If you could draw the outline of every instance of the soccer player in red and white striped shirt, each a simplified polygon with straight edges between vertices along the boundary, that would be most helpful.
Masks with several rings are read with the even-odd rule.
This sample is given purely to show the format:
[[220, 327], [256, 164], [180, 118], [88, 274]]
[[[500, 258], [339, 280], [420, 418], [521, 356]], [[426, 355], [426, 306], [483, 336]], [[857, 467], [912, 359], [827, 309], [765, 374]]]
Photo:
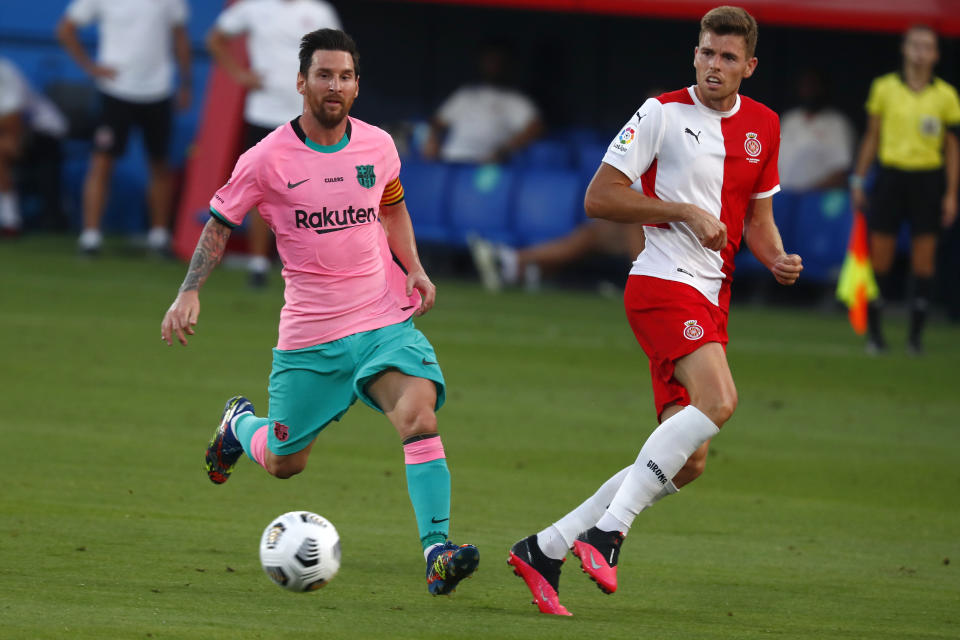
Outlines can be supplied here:
[[713, 9], [701, 19], [701, 30], [694, 57], [696, 85], [646, 100], [612, 142], [585, 195], [587, 215], [617, 222], [645, 224], [646, 246], [632, 266], [624, 297], [627, 316], [636, 337], [649, 359], [659, 424], [643, 445], [634, 464], [613, 475], [594, 495], [550, 527], [513, 545], [508, 561], [529, 586], [542, 613], [570, 615], [556, 597], [561, 565], [569, 548], [580, 558], [582, 568], [606, 594], [617, 589], [616, 567], [622, 541], [640, 512], [702, 474], [709, 442], [733, 414], [738, 396], [726, 358], [727, 323], [734, 258], [742, 238], [780, 284], [793, 285], [802, 270], [801, 257], [786, 253], [773, 217], [772, 197], [779, 189], [777, 162], [780, 135], [778, 117], [771, 109], [738, 93], [741, 82], [756, 70], [757, 22], [742, 8], [725, 6]]

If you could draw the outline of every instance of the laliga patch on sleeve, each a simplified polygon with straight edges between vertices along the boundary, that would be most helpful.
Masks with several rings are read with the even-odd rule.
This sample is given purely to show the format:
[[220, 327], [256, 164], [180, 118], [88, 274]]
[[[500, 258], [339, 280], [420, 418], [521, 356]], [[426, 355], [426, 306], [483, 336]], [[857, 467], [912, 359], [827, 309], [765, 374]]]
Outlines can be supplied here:
[[626, 154], [636, 137], [636, 130], [635, 125], [627, 124], [622, 130], [618, 136], [609, 147], [610, 151], [622, 155]]

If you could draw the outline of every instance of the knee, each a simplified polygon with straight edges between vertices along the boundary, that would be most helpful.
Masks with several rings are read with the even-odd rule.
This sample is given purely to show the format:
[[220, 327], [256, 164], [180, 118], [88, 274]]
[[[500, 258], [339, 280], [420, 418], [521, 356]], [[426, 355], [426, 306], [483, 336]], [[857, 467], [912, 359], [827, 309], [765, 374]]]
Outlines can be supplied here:
[[718, 428], [720, 427], [731, 418], [737, 406], [738, 398], [736, 390], [733, 387], [715, 394], [706, 402], [702, 405], [696, 405], [701, 411], [711, 419]]
[[306, 462], [295, 458], [283, 457], [272, 458], [266, 461], [264, 466], [268, 473], [273, 476], [280, 479], [287, 479], [302, 472], [305, 468]]
[[424, 406], [405, 412], [401, 419], [399, 431], [404, 439], [416, 435], [424, 435], [437, 433], [437, 419], [432, 407], [428, 407]]

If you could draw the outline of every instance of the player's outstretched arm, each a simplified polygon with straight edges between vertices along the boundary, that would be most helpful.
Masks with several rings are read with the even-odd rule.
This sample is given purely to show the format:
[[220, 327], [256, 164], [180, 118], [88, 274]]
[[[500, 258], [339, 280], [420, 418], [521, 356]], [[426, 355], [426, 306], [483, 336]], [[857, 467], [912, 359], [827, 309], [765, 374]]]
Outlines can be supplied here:
[[436, 288], [425, 272], [418, 255], [412, 223], [405, 202], [402, 201], [396, 204], [381, 207], [381, 222], [387, 237], [388, 244], [391, 250], [407, 271], [406, 294], [410, 296], [415, 288], [421, 295], [421, 306], [414, 315], [420, 316], [428, 312], [434, 305], [436, 294]]
[[193, 335], [200, 311], [199, 296], [199, 289], [223, 256], [231, 229], [212, 215], [203, 230], [190, 263], [187, 274], [174, 301], [164, 316], [161, 327], [161, 339], [171, 346], [174, 333], [182, 345], [187, 346], [187, 335]]
[[771, 271], [778, 283], [789, 286], [796, 282], [803, 268], [801, 256], [794, 254], [787, 254], [784, 249], [781, 237], [773, 216], [772, 197], [750, 200], [745, 220], [745, 239], [753, 255]]
[[602, 163], [589, 185], [585, 194], [584, 207], [588, 217], [627, 223], [656, 224], [667, 222], [683, 222], [688, 225], [705, 248], [718, 251], [727, 245], [726, 226], [715, 216], [692, 204], [671, 202], [649, 197], [632, 189], [632, 182], [629, 177], [613, 166]]

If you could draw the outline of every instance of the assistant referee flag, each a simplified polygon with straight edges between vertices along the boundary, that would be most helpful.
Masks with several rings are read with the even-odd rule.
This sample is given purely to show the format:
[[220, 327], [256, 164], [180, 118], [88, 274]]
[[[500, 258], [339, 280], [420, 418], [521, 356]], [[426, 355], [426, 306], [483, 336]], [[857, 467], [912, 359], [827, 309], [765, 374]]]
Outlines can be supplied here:
[[869, 257], [867, 226], [864, 215], [859, 211], [854, 211], [853, 220], [847, 253], [841, 269], [836, 292], [837, 298], [848, 306], [850, 323], [857, 334], [862, 335], [867, 331], [867, 306], [870, 301], [876, 298], [879, 294]]

